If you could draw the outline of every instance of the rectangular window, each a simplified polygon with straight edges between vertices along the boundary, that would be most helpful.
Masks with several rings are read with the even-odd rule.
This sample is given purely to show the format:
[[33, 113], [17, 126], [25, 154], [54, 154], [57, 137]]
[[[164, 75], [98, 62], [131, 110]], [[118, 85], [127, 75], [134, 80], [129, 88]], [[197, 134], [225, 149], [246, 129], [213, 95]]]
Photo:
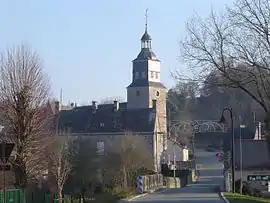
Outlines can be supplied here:
[[146, 76], [145, 72], [142, 72], [142, 78], [146, 78]]
[[152, 71], [149, 73], [151, 74], [151, 78], [154, 78], [154, 72]]
[[156, 79], [158, 79], [158, 77], [159, 73], [157, 72], [155, 72]]
[[139, 77], [139, 72], [136, 72], [135, 74], [135, 78], [138, 79]]

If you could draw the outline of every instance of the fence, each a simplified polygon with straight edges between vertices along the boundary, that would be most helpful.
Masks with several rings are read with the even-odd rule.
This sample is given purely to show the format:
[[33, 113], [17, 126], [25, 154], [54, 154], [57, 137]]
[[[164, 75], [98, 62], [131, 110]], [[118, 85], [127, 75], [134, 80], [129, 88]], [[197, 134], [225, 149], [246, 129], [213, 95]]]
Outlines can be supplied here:
[[15, 189], [11, 189], [13, 190], [4, 190], [6, 191], [2, 190], [0, 192], [0, 203], [11, 203], [9, 202], [16, 203], [24, 203], [24, 192], [21, 190]]
[[[59, 199], [58, 201], [56, 197], [57, 196], [53, 196], [44, 192], [39, 191], [33, 192], [28, 192], [24, 190], [20, 189], [9, 189], [7, 190], [0, 190], [0, 203], [60, 203]], [[65, 196], [63, 198], [63, 203], [66, 199], [67, 200], [71, 197]]]
[[161, 174], [154, 174], [156, 175], [152, 175], [138, 176], [138, 191], [139, 193], [148, 192], [154, 189], [157, 189], [163, 187], [163, 175]]

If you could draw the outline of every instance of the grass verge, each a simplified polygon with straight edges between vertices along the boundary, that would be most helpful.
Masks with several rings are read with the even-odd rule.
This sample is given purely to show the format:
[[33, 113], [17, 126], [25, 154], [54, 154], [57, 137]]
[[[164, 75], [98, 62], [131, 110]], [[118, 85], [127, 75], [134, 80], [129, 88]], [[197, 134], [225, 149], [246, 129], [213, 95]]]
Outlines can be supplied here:
[[118, 200], [127, 198], [136, 195], [136, 192], [134, 190], [130, 189], [115, 188], [112, 190], [107, 190], [106, 193], [100, 194], [95, 196], [95, 201], [90, 202], [92, 203], [114, 203], [118, 202]]
[[269, 203], [270, 201], [270, 199], [260, 198], [244, 195], [239, 194], [235, 193], [224, 193], [224, 195], [230, 203], [267, 203], [265, 202]]

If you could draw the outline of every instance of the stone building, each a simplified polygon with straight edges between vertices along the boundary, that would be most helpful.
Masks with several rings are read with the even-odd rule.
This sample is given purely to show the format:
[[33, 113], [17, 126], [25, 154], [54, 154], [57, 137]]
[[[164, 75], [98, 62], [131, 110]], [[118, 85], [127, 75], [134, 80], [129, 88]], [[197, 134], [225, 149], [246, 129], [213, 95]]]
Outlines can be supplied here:
[[107, 104], [97, 105], [97, 102], [93, 101], [91, 106], [72, 106], [72, 108], [65, 110], [59, 110], [59, 105], [56, 105], [56, 110], [59, 114], [58, 124], [59, 134], [63, 135], [67, 134], [77, 136], [81, 135], [90, 137], [98, 142], [102, 141], [107, 142], [113, 137], [129, 132], [142, 136], [148, 141], [154, 159], [156, 171], [160, 169], [160, 163], [165, 156], [165, 152], [167, 144], [167, 129], [166, 106], [166, 89], [161, 82], [161, 76], [160, 62], [154, 53], [152, 47], [152, 39], [148, 32], [146, 23], [145, 31], [141, 39], [141, 49], [139, 54], [132, 62], [132, 80], [130, 84], [127, 88], [127, 102], [120, 103], [116, 100], [111, 104]]

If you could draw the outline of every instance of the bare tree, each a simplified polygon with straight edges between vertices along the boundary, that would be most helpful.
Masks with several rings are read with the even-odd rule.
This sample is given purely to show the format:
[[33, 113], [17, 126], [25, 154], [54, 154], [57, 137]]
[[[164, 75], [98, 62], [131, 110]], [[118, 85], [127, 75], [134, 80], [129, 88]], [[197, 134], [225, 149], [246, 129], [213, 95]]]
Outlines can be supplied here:
[[15, 175], [15, 186], [25, 188], [27, 184], [27, 179], [31, 174], [30, 168], [38, 162], [33, 163], [33, 158], [40, 155], [40, 137], [50, 134], [50, 129], [45, 128], [51, 121], [44, 113], [44, 109], [50, 95], [50, 86], [48, 82], [48, 79], [43, 72], [42, 62], [39, 56], [27, 46], [22, 45], [16, 47], [7, 49], [0, 54], [0, 109], [3, 123], [7, 126], [7, 137], [14, 142], [16, 155], [12, 165]]
[[199, 89], [198, 84], [191, 82], [184, 83], [180, 82], [175, 86], [175, 87], [169, 90], [167, 98], [167, 103], [169, 114], [170, 120], [172, 120], [170, 130], [170, 134], [172, 137], [172, 139], [176, 138], [178, 142], [183, 143], [187, 143], [189, 139], [192, 135], [192, 131], [185, 129], [186, 130], [181, 129], [181, 131], [178, 131], [178, 129], [174, 127], [174, 124], [180, 122], [191, 122], [195, 117], [196, 103], [196, 96], [198, 95], [198, 91]]
[[140, 170], [145, 169], [152, 170], [154, 165], [153, 158], [149, 149], [148, 142], [143, 136], [137, 135], [132, 134], [127, 132], [122, 136], [118, 136], [111, 141], [106, 146], [106, 154], [104, 158], [105, 177], [111, 177], [110, 180], [105, 180], [105, 182], [111, 182], [115, 186], [119, 186], [124, 188], [133, 187], [134, 185], [134, 181]]
[[[187, 37], [181, 43], [181, 55], [183, 60], [187, 63], [194, 74], [193, 80], [200, 82], [205, 80], [211, 74], [222, 76], [217, 80], [212, 85], [219, 86], [224, 86], [234, 88], [239, 88], [251, 97], [262, 106], [268, 117], [270, 112], [270, 90], [269, 86], [270, 78], [270, 33], [270, 20], [269, 16], [270, 10], [270, 4], [269, 0], [237, 0], [233, 7], [228, 7], [225, 12], [219, 15], [212, 11], [208, 19], [202, 19], [196, 16], [187, 23]], [[178, 73], [176, 75], [181, 79], [186, 79]]]
[[58, 199], [62, 201], [62, 191], [65, 183], [71, 171], [71, 166], [69, 156], [69, 152], [70, 152], [69, 148], [71, 141], [72, 140], [65, 136], [59, 136], [50, 138], [48, 138], [53, 140], [52, 144], [47, 148], [46, 154], [49, 166], [49, 175], [53, 178], [55, 182], [57, 187]]

